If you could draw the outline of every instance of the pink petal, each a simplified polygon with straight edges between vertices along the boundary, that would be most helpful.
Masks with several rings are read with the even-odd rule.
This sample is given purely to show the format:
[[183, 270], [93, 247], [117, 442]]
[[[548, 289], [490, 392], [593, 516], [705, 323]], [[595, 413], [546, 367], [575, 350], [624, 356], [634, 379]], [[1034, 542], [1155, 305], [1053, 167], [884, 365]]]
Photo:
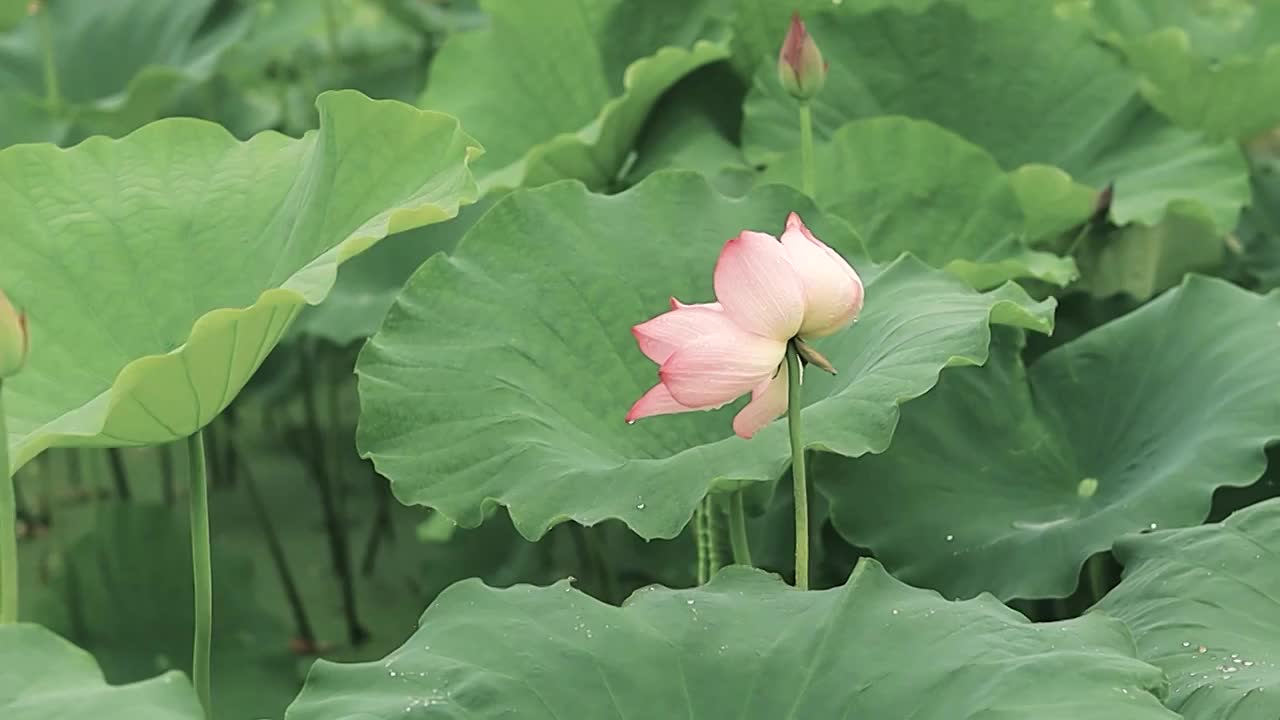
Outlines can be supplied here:
[[659, 383], [646, 392], [631, 408], [627, 414], [626, 423], [632, 423], [641, 418], [659, 415], [689, 412], [695, 410], [679, 403], [674, 399], [665, 385]]
[[672, 295], [670, 302], [671, 309], [674, 310], [685, 308], [700, 307], [712, 309], [718, 311], [724, 310], [720, 302], [687, 304], [680, 301]]
[[731, 320], [722, 312], [703, 305], [683, 305], [677, 309], [668, 312], [633, 327], [632, 332], [642, 352], [655, 363], [662, 364], [679, 348], [711, 335], [739, 331]]
[[830, 335], [846, 327], [856, 318], [862, 307], [864, 291], [862, 283], [856, 272], [839, 254], [815, 237], [796, 213], [790, 213], [781, 241], [802, 284], [805, 298], [804, 320], [798, 332], [802, 337], [815, 338]]
[[660, 368], [660, 377], [678, 403], [692, 408], [711, 409], [719, 407], [749, 391], [776, 371], [784, 356], [786, 342], [762, 337], [740, 330], [703, 339], [678, 350]]
[[780, 367], [775, 375], [757, 385], [752, 392], [752, 400], [738, 412], [733, 421], [733, 427], [736, 434], [742, 438], [749, 439], [761, 429], [785, 413], [788, 405], [788, 379], [786, 370]]
[[715, 293], [726, 314], [740, 326], [759, 335], [784, 342], [796, 335], [804, 316], [804, 289], [784, 247], [774, 237], [763, 233], [745, 231], [726, 243], [719, 257], [714, 274]]

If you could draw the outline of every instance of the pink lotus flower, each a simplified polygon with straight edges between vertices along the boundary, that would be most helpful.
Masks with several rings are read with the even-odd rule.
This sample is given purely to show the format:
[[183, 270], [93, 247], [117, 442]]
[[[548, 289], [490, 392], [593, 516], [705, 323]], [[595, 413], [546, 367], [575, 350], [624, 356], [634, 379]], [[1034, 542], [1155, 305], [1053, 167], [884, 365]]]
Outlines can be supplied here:
[[650, 416], [719, 408], [750, 391], [753, 399], [734, 417], [734, 433], [747, 439], [787, 411], [787, 373], [781, 369], [788, 343], [797, 338], [816, 338], [833, 334], [853, 323], [863, 304], [863, 286], [856, 272], [840, 255], [816, 238], [795, 213], [790, 213], [781, 239], [761, 232], [744, 231], [724, 245], [714, 271], [714, 287], [718, 303], [684, 304], [672, 297], [670, 311], [634, 327], [632, 331], [642, 352], [659, 366], [660, 381], [635, 403], [627, 415], [627, 423]]

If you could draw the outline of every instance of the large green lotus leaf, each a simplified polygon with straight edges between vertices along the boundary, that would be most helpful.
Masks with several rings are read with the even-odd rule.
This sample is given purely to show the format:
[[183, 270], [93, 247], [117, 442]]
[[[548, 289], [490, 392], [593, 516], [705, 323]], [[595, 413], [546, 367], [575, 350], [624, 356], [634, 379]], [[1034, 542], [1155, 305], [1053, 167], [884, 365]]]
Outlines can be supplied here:
[[1115, 552], [1125, 567], [1124, 579], [1096, 608], [1125, 622], [1134, 634], [1140, 656], [1163, 669], [1172, 683], [1167, 705], [1189, 720], [1268, 720], [1280, 716], [1280, 625], [1274, 620], [1280, 613], [1280, 575], [1275, 570], [1280, 554], [1280, 500], [1274, 499], [1240, 510], [1219, 524], [1132, 536], [1117, 542]]
[[1121, 50], [1129, 63], [1142, 75], [1141, 90], [1149, 101], [1180, 124], [1223, 138], [1246, 138], [1280, 123], [1280, 31], [1280, 1], [1227, 0], [1218, 2], [1188, 2], [1184, 0], [1094, 0], [1091, 15], [1104, 39]]
[[[0, 39], [0, 92], [5, 96], [0, 104], [0, 147], [21, 142], [47, 141], [70, 142], [95, 134], [122, 135], [158, 117], [183, 88], [211, 76], [221, 55], [248, 27], [248, 13], [218, 9], [215, 0], [61, 0], [42, 3], [42, 16], [28, 18]], [[45, 19], [49, 27], [62, 106], [60, 111], [47, 111], [41, 123], [33, 123], [31, 113], [21, 106], [43, 102], [46, 96], [41, 25]]]
[[419, 266], [434, 254], [451, 251], [476, 220], [501, 197], [503, 193], [491, 193], [472, 205], [462, 208], [456, 218], [447, 222], [418, 228], [387, 238], [341, 267], [335, 284], [327, 297], [319, 305], [305, 307], [288, 332], [289, 336], [311, 336], [342, 346], [365, 339], [376, 332], [406, 281]]
[[656, 174], [620, 196], [596, 196], [574, 181], [508, 195], [470, 230], [452, 257], [434, 256], [413, 276], [358, 362], [362, 411], [358, 442], [404, 503], [433, 506], [462, 526], [477, 526], [487, 506], [506, 505], [518, 530], [534, 539], [565, 519], [588, 525], [617, 517], [645, 538], [675, 537], [709, 489], [777, 479], [790, 460], [784, 422], [774, 423], [748, 442], [731, 433], [731, 410], [647, 419], [631, 427], [622, 421], [630, 405], [657, 381], [656, 367], [636, 349], [630, 327], [667, 310], [671, 294], [690, 302], [712, 298], [712, 270], [723, 243], [746, 228], [779, 233], [788, 211], [798, 210], [821, 238], [854, 260], [866, 283], [867, 305], [857, 326], [816, 344], [841, 371], [837, 378], [812, 372], [804, 387], [806, 443], [849, 456], [887, 448], [901, 402], [926, 392], [946, 365], [982, 363], [987, 354], [991, 320], [1047, 331], [1053, 302], [1035, 303], [1014, 285], [984, 295], [908, 256], [881, 269], [857, 259], [864, 251], [843, 221], [822, 215], [793, 190], [779, 185], [758, 189], [741, 199], [721, 196], [700, 176], [675, 171]]
[[429, 83], [419, 105], [455, 114], [486, 147], [486, 158], [476, 167], [484, 189], [537, 185], [563, 178], [577, 178], [596, 188], [613, 180], [622, 168], [647, 115], [662, 93], [691, 71], [728, 55], [726, 29], [716, 15], [717, 0], [654, 0], [640, 4], [617, 0], [541, 0], [537, 3], [489, 1], [481, 3], [491, 20], [486, 29], [451, 36], [433, 61]]
[[1086, 237], [1080, 244], [1076, 257], [1083, 274], [1078, 287], [1098, 297], [1106, 297], [1124, 292], [1138, 299], [1146, 299], [1161, 291], [1178, 284], [1189, 271], [1213, 271], [1223, 263], [1226, 245], [1211, 223], [1193, 209], [1188, 213], [1179, 207], [1172, 209], [1162, 222], [1153, 226], [1136, 225], [1113, 232]]
[[1086, 559], [1127, 533], [1144, 529], [1198, 524], [1206, 518], [1216, 487], [1249, 485], [1262, 475], [1266, 464], [1263, 447], [1280, 435], [1280, 399], [1269, 389], [1280, 367], [1280, 294], [1260, 296], [1219, 280], [1191, 276], [1184, 284], [1135, 311], [1043, 354], [1029, 369], [1021, 365], [1018, 338], [1002, 337], [986, 367], [948, 371], [937, 389], [907, 407], [889, 452], [852, 461], [831, 459], [814, 470], [819, 488], [831, 499], [834, 526], [851, 542], [871, 549], [898, 577], [961, 598], [988, 591], [1002, 598], [1068, 596]]
[[[813, 15], [809, 27], [831, 65], [826, 89], [812, 102], [816, 136], [826, 138], [851, 119], [895, 113], [930, 120], [985, 148], [1009, 171], [1030, 162], [1057, 166], [1098, 191], [1111, 181], [1117, 185], [1112, 213], [1117, 222], [1155, 223], [1172, 202], [1195, 204], [1216, 222], [1220, 234], [1229, 232], [1248, 197], [1245, 164], [1238, 149], [1171, 126], [1141, 102], [1134, 77], [1078, 24], [1055, 17], [1049, 4], [1006, 0], [966, 5], [955, 0], [937, 0], [920, 14], [890, 8], [871, 13], [836, 10]], [[743, 136], [747, 157], [765, 165], [798, 147], [797, 105], [778, 84], [775, 70], [761, 67], [746, 103]]]
[[654, 109], [646, 126], [636, 143], [636, 161], [627, 174], [626, 183], [632, 184], [661, 169], [694, 170], [707, 176], [721, 193], [733, 195], [745, 194], [754, 181], [756, 173], [747, 163], [737, 142], [741, 121], [740, 107], [746, 90], [727, 63], [714, 63], [689, 75], [666, 93]]
[[[815, 151], [815, 199], [819, 206], [850, 223], [865, 240], [872, 259], [881, 263], [909, 251], [932, 265], [952, 271], [977, 287], [992, 287], [1011, 279], [1029, 277], [1063, 286], [1076, 277], [1075, 266], [1070, 259], [1030, 249], [1025, 242], [1026, 219], [1010, 179], [986, 151], [929, 122], [891, 116], [854, 121], [841, 128]], [[762, 177], [762, 182], [782, 182], [798, 188], [801, 184], [801, 159], [797, 150], [777, 160]]]
[[0, 716], [10, 720], [198, 720], [205, 717], [193, 690], [181, 673], [171, 672], [147, 681], [116, 687], [107, 684], [99, 667], [90, 655], [49, 631], [35, 624], [0, 625], [0, 666], [5, 669], [0, 675]]
[[1136, 720], [1177, 718], [1158, 701], [1166, 689], [1158, 669], [1133, 658], [1132, 642], [1120, 622], [1098, 615], [1047, 626], [1034, 625], [989, 597], [959, 604], [899, 583], [873, 561], [860, 563], [845, 586], [803, 593], [760, 571], [737, 567], [719, 573], [710, 584], [685, 591], [653, 587], [638, 592], [621, 608], [600, 603], [574, 590], [567, 581], [545, 588], [522, 586], [497, 591], [472, 580], [452, 586], [423, 614], [418, 631], [400, 648], [379, 662], [342, 666], [321, 661], [315, 665], [301, 694], [286, 714], [287, 720], [373, 720], [405, 717], [436, 718], [515, 716], [532, 720], [566, 718], [898, 718], [927, 720], [1025, 717], [1030, 707], [1040, 719]]
[[467, 163], [478, 149], [454, 119], [390, 101], [375, 101], [345, 90], [320, 97], [321, 128], [298, 141], [268, 132], [242, 144], [214, 124], [188, 119], [161, 120], [118, 141], [95, 137], [67, 151], [48, 145], [20, 145], [0, 151], [0, 181], [8, 190], [0, 198], [0, 284], [30, 315], [33, 351], [25, 371], [5, 384], [9, 444], [15, 469], [48, 446], [158, 444], [191, 434], [217, 415], [240, 389], [303, 305], [321, 302], [333, 284], [338, 266], [390, 233], [448, 219], [477, 194]]

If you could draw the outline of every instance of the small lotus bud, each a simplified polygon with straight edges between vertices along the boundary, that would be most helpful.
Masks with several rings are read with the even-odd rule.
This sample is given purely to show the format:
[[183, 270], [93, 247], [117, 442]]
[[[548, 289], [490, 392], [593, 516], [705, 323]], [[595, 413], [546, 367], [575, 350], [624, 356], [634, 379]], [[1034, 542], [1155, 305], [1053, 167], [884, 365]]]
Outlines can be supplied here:
[[29, 338], [25, 314], [17, 311], [10, 302], [4, 293], [0, 290], [0, 380], [13, 376], [23, 368], [29, 349]]
[[1114, 197], [1114, 182], [1110, 182], [1101, 190], [1096, 198], [1094, 209], [1089, 221], [1092, 224], [1100, 224], [1106, 220], [1110, 211]]
[[806, 29], [798, 14], [793, 14], [790, 26], [780, 52], [778, 62], [778, 74], [781, 85], [790, 95], [800, 100], [808, 100], [817, 95], [825, 84], [827, 72], [827, 66], [818, 47]]

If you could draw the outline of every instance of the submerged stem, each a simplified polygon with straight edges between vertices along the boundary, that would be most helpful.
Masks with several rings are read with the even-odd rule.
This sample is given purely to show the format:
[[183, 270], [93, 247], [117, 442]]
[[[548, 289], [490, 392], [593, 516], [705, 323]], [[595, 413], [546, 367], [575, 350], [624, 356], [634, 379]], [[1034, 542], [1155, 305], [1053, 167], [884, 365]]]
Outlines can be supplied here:
[[212, 629], [212, 579], [207, 476], [203, 435], [199, 431], [188, 438], [189, 460], [189, 499], [195, 607], [192, 677], [195, 688], [206, 716], [212, 718], [210, 686], [210, 660]]
[[729, 532], [734, 564], [753, 566], [746, 527], [743, 493], [742, 489], [729, 494], [727, 501], [727, 510], [729, 525]]
[[806, 196], [814, 197], [816, 188], [815, 173], [814, 145], [811, 107], [808, 101], [799, 102], [800, 136], [802, 173], [802, 190]]
[[9, 624], [18, 620], [19, 599], [18, 561], [17, 548], [17, 508], [14, 481], [9, 464], [7, 432], [2, 399], [4, 394], [0, 385], [0, 467], [4, 468], [5, 480], [0, 485], [0, 624]]
[[788, 343], [786, 357], [788, 376], [788, 402], [787, 411], [792, 459], [792, 473], [795, 507], [795, 584], [798, 589], [807, 590], [809, 586], [809, 538], [807, 486], [804, 449], [801, 437], [801, 369], [799, 356], [794, 343]]
[[316, 638], [309, 619], [296, 581], [288, 563], [286, 553], [272, 522], [271, 515], [259, 491], [249, 463], [242, 456], [238, 456], [238, 462], [243, 464], [241, 476], [257, 521], [266, 541], [268, 550], [278, 575], [290, 609], [298, 636], [306, 648], [313, 649], [317, 647]]

